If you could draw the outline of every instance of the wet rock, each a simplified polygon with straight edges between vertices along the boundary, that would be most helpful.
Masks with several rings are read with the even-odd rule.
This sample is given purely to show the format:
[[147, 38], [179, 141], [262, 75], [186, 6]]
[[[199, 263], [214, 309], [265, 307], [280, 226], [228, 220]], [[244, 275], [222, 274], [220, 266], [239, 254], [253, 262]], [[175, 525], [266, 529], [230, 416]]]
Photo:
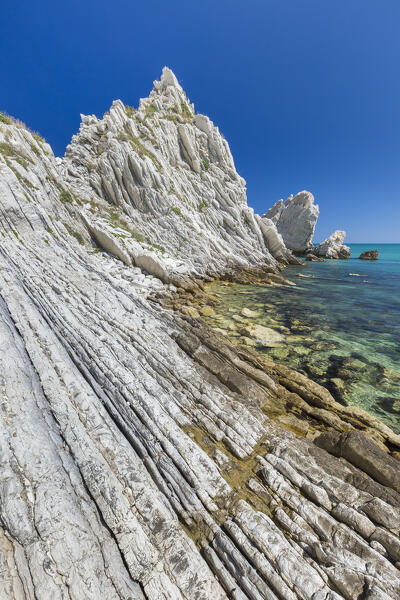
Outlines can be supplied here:
[[298, 418], [292, 414], [286, 414], [288, 415], [283, 415], [278, 418], [278, 422], [296, 433], [300, 435], [306, 435], [309, 429], [309, 424], [305, 421]]
[[199, 312], [195, 307], [189, 306], [182, 306], [181, 309], [182, 312], [194, 318], [198, 318], [200, 317], [200, 313]]
[[306, 261], [313, 262], [324, 262], [325, 260], [325, 258], [319, 257], [311, 253], [308, 253], [306, 256]]
[[370, 250], [362, 252], [358, 258], [364, 260], [377, 260], [379, 255], [379, 254], [378, 250]]
[[332, 390], [335, 397], [341, 399], [339, 400], [343, 400], [346, 390], [346, 385], [342, 378], [336, 377], [329, 379], [329, 382]]

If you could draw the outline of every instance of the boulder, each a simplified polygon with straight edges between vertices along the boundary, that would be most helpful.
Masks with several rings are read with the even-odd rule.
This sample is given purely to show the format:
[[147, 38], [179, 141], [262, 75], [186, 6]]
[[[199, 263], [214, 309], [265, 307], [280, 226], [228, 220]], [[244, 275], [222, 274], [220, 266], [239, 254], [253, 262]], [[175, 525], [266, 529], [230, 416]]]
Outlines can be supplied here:
[[358, 258], [364, 260], [377, 260], [378, 258], [379, 253], [378, 250], [367, 250], [369, 251], [362, 252]]
[[82, 215], [83, 220], [96, 242], [102, 249], [117, 257], [124, 263], [127, 265], [131, 265], [132, 261], [129, 254], [123, 246], [122, 242], [115, 236], [111, 232], [92, 222], [83, 214]]

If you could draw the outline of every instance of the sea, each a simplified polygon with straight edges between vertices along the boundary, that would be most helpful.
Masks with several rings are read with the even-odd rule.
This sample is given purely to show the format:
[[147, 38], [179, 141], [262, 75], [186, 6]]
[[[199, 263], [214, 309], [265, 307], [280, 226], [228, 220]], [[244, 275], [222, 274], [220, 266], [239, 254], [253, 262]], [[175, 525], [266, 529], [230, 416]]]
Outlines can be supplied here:
[[[306, 262], [304, 266], [287, 266], [281, 274], [296, 285], [286, 287], [272, 287], [236, 284], [227, 286], [217, 283], [212, 290], [221, 300], [214, 316], [209, 319], [212, 325], [221, 329], [241, 343], [249, 343], [239, 332], [248, 321], [241, 313], [244, 307], [255, 311], [251, 321], [280, 331], [286, 338], [274, 347], [259, 346], [258, 350], [268, 355], [275, 360], [299, 371], [327, 388], [338, 402], [347, 405], [357, 405], [380, 419], [400, 434], [400, 244], [350, 244], [351, 256], [349, 260], [328, 260], [324, 262]], [[361, 252], [372, 249], [379, 251], [378, 261], [368, 261], [357, 259]]]

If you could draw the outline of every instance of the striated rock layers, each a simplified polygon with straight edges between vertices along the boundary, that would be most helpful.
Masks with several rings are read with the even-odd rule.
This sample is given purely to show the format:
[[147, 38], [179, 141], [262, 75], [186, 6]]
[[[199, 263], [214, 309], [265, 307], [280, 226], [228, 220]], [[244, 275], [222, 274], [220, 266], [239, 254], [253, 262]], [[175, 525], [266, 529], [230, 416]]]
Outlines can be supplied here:
[[[117, 101], [103, 120], [85, 116], [63, 159], [57, 159], [43, 139], [2, 114], [0, 120], [0, 600], [223, 599], [386, 600], [400, 597], [400, 498], [393, 459], [400, 446], [400, 438], [365, 412], [337, 405], [327, 391], [299, 374], [259, 358], [253, 351], [236, 348], [196, 319], [160, 304], [171, 294], [201, 297], [202, 279], [218, 275], [230, 277], [278, 271], [278, 262], [291, 257], [268, 222], [265, 230], [246, 203], [245, 183], [236, 173], [228, 145], [208, 118], [197, 114], [168, 69], [136, 112]], [[362, 455], [362, 444], [335, 439], [319, 449], [311, 439], [291, 433], [303, 418], [318, 432], [362, 432], [382, 451], [374, 454], [380, 462], [393, 453], [384, 479]], [[276, 411], [291, 410], [292, 418], [287, 428], [275, 422]]]
[[314, 204], [314, 197], [310, 192], [302, 191], [294, 196], [290, 196], [286, 201], [280, 200], [273, 205], [264, 216], [271, 220], [276, 226], [277, 230], [282, 237], [287, 248], [298, 254], [304, 254], [308, 249], [312, 247], [312, 240], [319, 213], [319, 206]]

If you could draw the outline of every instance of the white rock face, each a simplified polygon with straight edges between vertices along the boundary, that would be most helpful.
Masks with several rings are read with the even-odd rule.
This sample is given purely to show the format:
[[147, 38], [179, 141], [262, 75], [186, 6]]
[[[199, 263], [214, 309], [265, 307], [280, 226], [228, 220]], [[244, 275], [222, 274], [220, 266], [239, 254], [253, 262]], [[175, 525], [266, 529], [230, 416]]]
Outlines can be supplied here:
[[341, 259], [350, 258], [350, 248], [343, 244], [346, 234], [346, 232], [344, 231], [337, 230], [317, 246], [311, 251], [318, 256], [325, 258], [336, 259], [343, 258]]
[[[400, 449], [400, 438], [366, 413], [336, 404], [328, 392], [301, 375], [272, 363], [263, 370], [258, 359], [236, 350], [199, 321], [157, 303], [173, 288], [172, 279], [187, 284], [195, 276], [263, 266], [272, 270], [287, 257], [279, 237], [265, 220], [260, 221], [246, 204], [245, 183], [236, 173], [227, 143], [207, 117], [195, 116], [172, 71], [167, 70], [135, 114], [117, 101], [103, 119], [85, 117], [64, 158], [56, 160], [49, 145], [19, 124], [0, 120], [0, 600], [196, 600], [249, 599], [330, 600], [365, 598], [398, 598], [400, 589], [399, 560], [400, 489], [393, 464], [385, 475], [353, 466], [351, 454], [341, 460], [312, 444], [311, 437], [325, 427], [342, 431], [355, 427], [374, 432], [383, 444]], [[304, 413], [303, 426], [311, 439], [298, 438], [276, 422], [288, 408], [295, 424]]]
[[300, 261], [294, 257], [290, 250], [286, 247], [281, 234], [279, 233], [275, 224], [272, 220], [264, 216], [260, 218], [257, 214], [256, 216], [259, 226], [264, 238], [265, 242], [271, 253], [278, 261], [284, 264], [286, 263], [291, 264], [299, 264]]
[[82, 203], [81, 213], [86, 214], [92, 226], [104, 231], [107, 236], [118, 236], [118, 243], [135, 262], [139, 244], [141, 248], [140, 255], [153, 253], [153, 264], [160, 265], [153, 273], [158, 276], [160, 270], [175, 274], [176, 278], [213, 276], [240, 267], [258, 267], [268, 265], [272, 271], [277, 269], [277, 260], [286, 263], [292, 260], [291, 253], [263, 234], [252, 209], [247, 206], [245, 181], [237, 174], [228, 144], [208, 117], [197, 114], [170, 69], [164, 68], [161, 80], [155, 82], [149, 97], [141, 100], [137, 110], [124, 106], [121, 101], [114, 101], [109, 113], [100, 120], [93, 116], [83, 116], [79, 134], [74, 135], [64, 158], [59, 164], [59, 171], [75, 195]]
[[314, 197], [310, 192], [302, 191], [294, 196], [290, 196], [286, 201], [280, 200], [273, 205], [264, 216], [272, 221], [276, 226], [277, 230], [282, 237], [283, 241], [287, 248], [297, 253], [305, 253], [307, 249], [311, 247], [313, 237], [316, 224], [319, 214], [319, 206], [314, 204]]

